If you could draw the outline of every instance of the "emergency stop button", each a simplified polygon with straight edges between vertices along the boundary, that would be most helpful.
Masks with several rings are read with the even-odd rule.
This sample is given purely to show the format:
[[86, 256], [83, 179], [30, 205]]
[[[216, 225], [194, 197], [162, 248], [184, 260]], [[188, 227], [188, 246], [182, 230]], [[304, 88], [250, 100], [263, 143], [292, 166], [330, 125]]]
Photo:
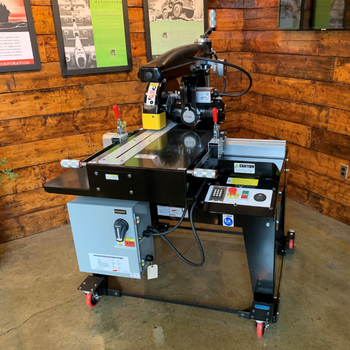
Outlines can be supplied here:
[[228, 188], [230, 189], [228, 190], [230, 195], [235, 195], [237, 191], [237, 188], [233, 187], [230, 187], [232, 188]]
[[231, 187], [228, 189], [227, 196], [230, 199], [235, 199], [239, 197], [239, 192], [238, 194], [237, 188], [233, 187]]

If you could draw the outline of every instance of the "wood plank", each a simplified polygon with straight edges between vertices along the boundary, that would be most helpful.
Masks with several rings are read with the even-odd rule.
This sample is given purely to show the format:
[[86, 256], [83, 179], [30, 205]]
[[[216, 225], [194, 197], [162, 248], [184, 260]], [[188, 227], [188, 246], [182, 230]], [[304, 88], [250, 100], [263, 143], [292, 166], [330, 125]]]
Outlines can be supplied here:
[[0, 102], [1, 106], [0, 115], [0, 120], [4, 120], [18, 118], [47, 114], [51, 114], [70, 111], [79, 110], [86, 106], [84, 91], [79, 87], [69, 87], [71, 88], [66, 88], [54, 90], [41, 90], [26, 92], [0, 94]]
[[350, 32], [346, 30], [340, 30], [338, 31], [334, 30], [326, 31], [321, 31], [318, 33], [319, 41], [319, 56], [349, 57], [350, 47]]
[[69, 218], [67, 209], [65, 205], [56, 207], [21, 216], [14, 218], [3, 220], [0, 227], [0, 243], [2, 243], [19, 238], [27, 236], [55, 228], [69, 224]]
[[116, 83], [109, 83], [108, 85], [110, 101], [110, 105], [114, 104], [139, 103], [144, 100], [143, 99], [146, 87], [146, 83], [141, 83], [138, 81], [128, 81], [130, 82]]
[[31, 4], [31, 5], [36, 6], [50, 6], [51, 4], [51, 0], [30, 0]]
[[244, 8], [261, 8], [274, 7], [279, 6], [279, 0], [244, 0]]
[[297, 55], [254, 53], [253, 60], [253, 69], [254, 73], [258, 73], [304, 79], [317, 80], [332, 81], [333, 77], [334, 58], [330, 57], [321, 57]]
[[143, 5], [143, 0], [127, 0], [128, 6], [129, 7], [142, 7]]
[[238, 9], [218, 9], [216, 10], [217, 22], [217, 26], [216, 30], [221, 31], [229, 31], [242, 30], [243, 28], [243, 11]]
[[[237, 52], [242, 51], [243, 45], [243, 32], [241, 31], [215, 31], [211, 36], [212, 41], [213, 43], [213, 47], [216, 52], [239, 51]], [[138, 55], [141, 56], [143, 55]]]
[[44, 35], [43, 38], [43, 44], [45, 48], [46, 54], [46, 58], [47, 62], [59, 62], [59, 57], [57, 40], [56, 35]]
[[227, 9], [232, 8], [243, 8], [243, 0], [208, 0], [208, 9], [212, 9], [227, 8]]
[[239, 131], [235, 137], [245, 139], [273, 139], [265, 135], [249, 130], [242, 127], [242, 125], [240, 125], [240, 127]]
[[350, 86], [346, 85], [331, 83], [318, 82], [316, 85], [316, 93], [315, 104], [337, 108], [345, 110], [350, 110]]
[[143, 33], [130, 33], [131, 48], [132, 56], [133, 57], [137, 57], [146, 56], [146, 47], [145, 34]]
[[329, 114], [329, 124], [327, 125], [327, 129], [336, 133], [338, 133], [346, 135], [350, 135], [350, 111], [345, 111], [331, 108]]
[[47, 58], [46, 51], [44, 43], [44, 37], [42, 36], [37, 36], [37, 41], [39, 54], [40, 60], [43, 64], [43, 62], [47, 62]]
[[317, 33], [312, 31], [248, 31], [244, 33], [244, 39], [243, 50], [247, 52], [285, 53], [288, 54], [311, 55], [318, 55], [318, 46]]
[[307, 126], [273, 118], [265, 116], [247, 112], [242, 112], [241, 123], [241, 127], [278, 139], [285, 140], [289, 143], [296, 144], [305, 147], [310, 147], [311, 141], [311, 128]]
[[2, 73], [0, 76], [0, 93], [5, 93], [13, 91], [15, 88], [15, 82], [14, 78], [13, 73]]
[[58, 161], [65, 158], [72, 159], [78, 157], [85, 156], [92, 153], [90, 149], [90, 136], [86, 133], [81, 135], [75, 135], [59, 138], [28, 143], [23, 148], [23, 145], [15, 145], [0, 147], [0, 158], [8, 157], [8, 162], [7, 166], [10, 168], [16, 169]]
[[[227, 93], [231, 93], [240, 92], [242, 88], [242, 73], [237, 71], [235, 72], [234, 70], [230, 70], [226, 75], [226, 87], [225, 92]], [[223, 78], [218, 78], [214, 72], [212, 75], [211, 73], [211, 86], [216, 88], [219, 92], [223, 92]]]
[[333, 80], [340, 83], [350, 84], [350, 58], [336, 57], [335, 60], [335, 64]]
[[342, 164], [350, 166], [350, 161], [343, 158], [339, 158], [316, 151], [315, 150], [309, 149], [292, 144], [289, 144], [288, 147], [289, 151], [288, 156], [290, 162], [297, 166], [313, 171], [321, 175], [324, 175], [328, 177], [345, 183], [349, 183], [350, 179], [345, 180], [339, 178], [340, 165]]
[[[25, 118], [6, 120], [0, 123], [0, 132], [1, 136], [0, 141], [2, 146], [17, 144], [22, 144], [30, 142], [55, 138], [107, 129], [117, 127], [115, 115], [111, 107], [83, 110], [76, 112]], [[141, 104], [129, 104], [120, 106], [119, 107], [122, 119], [130, 126], [135, 125], [139, 125], [142, 113]]]
[[65, 205], [68, 199], [73, 196], [67, 196], [60, 194], [54, 194], [48, 193], [42, 188], [30, 191], [23, 192], [11, 195], [0, 197], [0, 206], [2, 209], [0, 212], [0, 220], [4, 220], [23, 215], [37, 212], [38, 211], [47, 209], [63, 205]]
[[141, 33], [145, 31], [144, 24], [144, 19], [143, 8], [130, 8], [128, 9], [129, 21], [129, 28], [131, 33], [141, 32]]
[[279, 22], [279, 7], [269, 7], [271, 8], [248, 9], [244, 10], [244, 30], [249, 31], [249, 30], [253, 31], [262, 30], [266, 31], [267, 30], [277, 30]]
[[[219, 59], [226, 59], [227, 62], [235, 65], [242, 66], [242, 53], [240, 52], [220, 52], [220, 53], [218, 56]], [[236, 70], [233, 69], [228, 67], [228, 72], [232, 72], [231, 71], [235, 72]]]
[[345, 206], [350, 206], [350, 185], [330, 178], [326, 176], [318, 174], [318, 173], [301, 168], [294, 165], [289, 162], [288, 167], [289, 169], [287, 182], [294, 185], [336, 202]]
[[341, 135], [336, 133], [324, 130], [314, 129], [313, 127], [312, 134], [312, 139], [311, 148], [315, 150], [341, 158], [345, 159], [350, 160], [350, 136], [345, 135]]
[[3, 183], [0, 187], [0, 196], [3, 196], [31, 190], [41, 187], [40, 184], [40, 170], [38, 166], [31, 166], [26, 168], [18, 169], [14, 169], [13, 172], [18, 175], [16, 178], [11, 180], [12, 181], [7, 181], [5, 176], [1, 181]]
[[308, 104], [284, 100], [268, 96], [265, 96], [249, 93], [242, 97], [242, 103], [245, 110], [251, 112], [289, 121], [292, 122], [306, 125], [322, 129], [326, 129], [328, 126], [328, 115], [329, 111], [328, 107], [324, 107]]
[[294, 185], [290, 185], [287, 189], [287, 196], [298, 202], [306, 205], [323, 214], [333, 218], [348, 225], [350, 224], [350, 211], [348, 206], [342, 205], [318, 195], [300, 188]]
[[35, 31], [37, 35], [50, 34], [55, 34], [55, 29], [53, 17], [53, 14], [51, 6], [33, 6], [32, 9], [33, 17], [34, 21]]
[[240, 110], [234, 110], [228, 109], [230, 110], [226, 111], [226, 119], [221, 126], [221, 130], [225, 131], [235, 129], [235, 130], [240, 128], [241, 112]]
[[240, 129], [238, 126], [237, 128], [233, 128], [225, 130], [227, 133], [227, 137], [232, 138], [240, 138], [236, 135], [239, 135]]
[[243, 68], [249, 72], [250, 74], [253, 73], [253, 59], [254, 53], [250, 52], [244, 52], [240, 55], [242, 56], [242, 68]]
[[287, 186], [286, 193], [287, 197], [292, 199], [300, 203], [310, 207], [311, 206], [307, 204], [308, 200], [308, 191], [292, 184], [288, 183], [288, 180], [287, 182]]
[[224, 100], [226, 107], [225, 111], [226, 113], [235, 112], [242, 109], [242, 106], [241, 97], [233, 97], [229, 98], [227, 96]]
[[266, 95], [295, 101], [313, 103], [314, 101], [314, 89], [315, 91], [314, 83], [310, 80], [305, 80], [290, 78], [286, 78], [282, 77], [259, 74], [252, 74], [253, 84], [250, 93], [256, 93], [262, 95]]

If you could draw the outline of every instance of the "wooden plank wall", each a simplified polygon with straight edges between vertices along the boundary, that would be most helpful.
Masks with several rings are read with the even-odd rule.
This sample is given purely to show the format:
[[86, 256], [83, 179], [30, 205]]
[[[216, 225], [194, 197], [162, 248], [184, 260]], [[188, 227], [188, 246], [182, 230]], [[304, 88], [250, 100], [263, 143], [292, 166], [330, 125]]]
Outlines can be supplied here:
[[251, 92], [242, 98], [241, 130], [235, 136], [251, 138], [275, 138], [287, 140], [289, 149], [289, 177], [288, 196], [346, 224], [350, 224], [350, 178], [343, 180], [339, 177], [340, 165], [350, 165], [350, 31], [278, 31], [278, 0], [244, 0], [244, 25], [243, 64], [252, 74], [254, 83]]
[[[128, 123], [128, 129], [132, 130], [140, 126], [141, 106], [145, 86], [138, 81], [137, 76], [138, 67], [146, 61], [146, 53], [143, 16], [142, 0], [128, 0], [133, 62], [134, 70], [129, 72], [81, 76], [66, 78], [61, 76], [55, 31], [50, 0], [31, 0], [37, 38], [42, 66], [42, 71], [0, 74], [0, 158], [8, 157], [9, 165], [19, 175], [13, 182], [4, 181], [0, 189], [0, 243], [36, 233], [67, 224], [68, 220], [66, 203], [72, 197], [61, 195], [48, 194], [44, 191], [43, 185], [61, 173], [59, 161], [64, 158], [83, 158], [102, 148], [102, 133], [115, 130], [116, 124], [111, 107], [116, 102], [120, 107], [121, 115]], [[215, 50], [231, 62], [241, 65], [243, 45], [243, 0], [209, 0], [209, 8], [217, 8], [218, 31], [213, 34]], [[240, 99], [226, 100], [228, 107], [228, 120], [226, 128], [233, 130], [238, 127], [239, 119]], [[229, 74], [228, 92], [240, 91], [241, 74], [233, 72]]]

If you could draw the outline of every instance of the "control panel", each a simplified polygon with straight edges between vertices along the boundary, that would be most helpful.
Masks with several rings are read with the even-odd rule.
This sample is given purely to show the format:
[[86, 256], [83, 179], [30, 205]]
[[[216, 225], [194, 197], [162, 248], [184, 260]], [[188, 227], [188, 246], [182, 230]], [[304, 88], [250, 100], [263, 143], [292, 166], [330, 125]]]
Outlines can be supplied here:
[[221, 203], [235, 205], [251, 206], [258, 207], [269, 208], [271, 204], [272, 195], [273, 191], [271, 190], [252, 188], [247, 188], [211, 185], [207, 193], [205, 200], [206, 202], [217, 203]]

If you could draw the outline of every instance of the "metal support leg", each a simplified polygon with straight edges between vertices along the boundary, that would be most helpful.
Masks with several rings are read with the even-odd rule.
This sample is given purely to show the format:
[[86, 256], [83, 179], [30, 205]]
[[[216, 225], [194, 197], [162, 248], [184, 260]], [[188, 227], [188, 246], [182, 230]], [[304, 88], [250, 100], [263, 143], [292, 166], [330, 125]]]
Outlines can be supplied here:
[[242, 216], [242, 225], [245, 244], [254, 299], [255, 301], [259, 302], [272, 303], [273, 301], [274, 286], [275, 280], [274, 276], [275, 248], [275, 223], [272, 217], [262, 217]]

